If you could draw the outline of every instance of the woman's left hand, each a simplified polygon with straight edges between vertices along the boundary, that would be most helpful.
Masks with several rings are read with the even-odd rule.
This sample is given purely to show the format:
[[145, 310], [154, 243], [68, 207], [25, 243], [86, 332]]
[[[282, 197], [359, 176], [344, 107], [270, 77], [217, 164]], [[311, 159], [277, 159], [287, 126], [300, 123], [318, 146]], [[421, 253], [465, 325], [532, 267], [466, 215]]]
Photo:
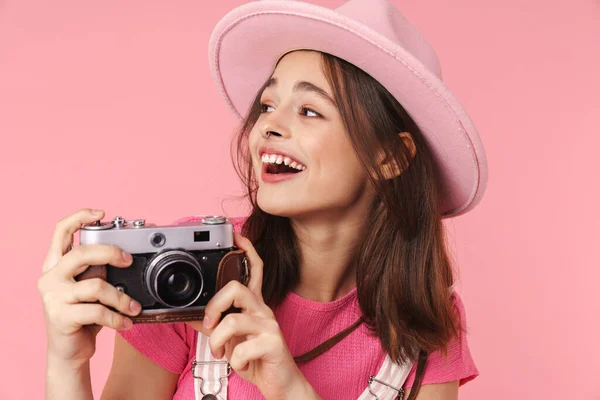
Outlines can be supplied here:
[[[232, 368], [241, 377], [257, 386], [266, 399], [319, 398], [316, 394], [297, 366], [288, 348], [273, 312], [265, 303], [262, 296], [263, 262], [248, 239], [236, 233], [234, 239], [234, 244], [246, 252], [250, 266], [250, 279], [247, 287], [236, 281], [230, 282], [215, 294], [206, 306], [204, 322], [187, 322], [191, 327], [210, 337], [209, 343], [213, 356], [218, 359], [225, 357]], [[241, 313], [229, 313], [220, 322], [221, 314], [232, 306], [241, 309]]]

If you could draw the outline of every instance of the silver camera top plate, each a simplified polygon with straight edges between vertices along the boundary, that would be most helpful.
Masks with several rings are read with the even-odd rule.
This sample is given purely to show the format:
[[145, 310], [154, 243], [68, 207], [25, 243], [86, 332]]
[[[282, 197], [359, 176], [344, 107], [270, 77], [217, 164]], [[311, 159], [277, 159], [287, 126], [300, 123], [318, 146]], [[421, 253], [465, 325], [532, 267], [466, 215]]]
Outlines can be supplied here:
[[142, 219], [128, 221], [118, 216], [110, 222], [100, 222], [82, 227], [80, 231], [80, 245], [99, 244], [115, 245], [132, 254], [147, 253], [154, 253], [161, 250], [173, 248], [182, 248], [188, 250], [209, 250], [233, 247], [233, 225], [227, 218], [219, 216], [206, 216], [201, 221], [187, 222], [175, 225], [158, 226], [154, 224], [148, 224]]

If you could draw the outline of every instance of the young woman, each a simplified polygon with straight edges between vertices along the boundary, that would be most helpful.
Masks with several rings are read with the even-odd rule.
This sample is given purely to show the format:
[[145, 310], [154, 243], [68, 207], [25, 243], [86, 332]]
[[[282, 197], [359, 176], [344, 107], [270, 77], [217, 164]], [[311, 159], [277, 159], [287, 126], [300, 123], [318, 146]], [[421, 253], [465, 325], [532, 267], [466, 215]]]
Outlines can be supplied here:
[[[232, 281], [209, 301], [204, 321], [170, 324], [134, 325], [125, 315], [137, 315], [141, 305], [101, 280], [74, 281], [73, 277], [91, 265], [107, 264], [126, 269], [132, 258], [115, 247], [99, 245], [81, 246], [71, 250], [74, 233], [83, 225], [102, 219], [104, 213], [83, 209], [57, 224], [39, 285], [46, 313], [48, 343], [47, 366], [47, 397], [53, 399], [91, 399], [89, 360], [95, 351], [95, 337], [102, 325], [117, 329], [113, 366], [102, 397], [106, 399], [194, 399], [194, 395], [225, 399], [357, 399], [376, 392], [380, 398], [457, 399], [459, 386], [479, 375], [466, 344], [464, 307], [453, 289], [453, 271], [445, 246], [442, 219], [472, 210], [482, 197], [487, 177], [485, 153], [470, 118], [442, 83], [438, 60], [432, 48], [392, 5], [382, 0], [351, 0], [335, 11], [295, 1], [260, 1], [234, 9], [215, 28], [210, 49], [212, 73], [235, 114], [244, 117], [236, 144], [236, 165], [247, 186], [252, 209], [248, 218], [236, 219], [236, 245], [245, 250], [250, 262], [251, 279], [247, 286]], [[212, 358], [227, 361], [231, 374], [209, 393], [196, 391], [192, 364], [198, 357], [200, 346], [205, 346]], [[233, 305], [243, 310], [220, 318]]]

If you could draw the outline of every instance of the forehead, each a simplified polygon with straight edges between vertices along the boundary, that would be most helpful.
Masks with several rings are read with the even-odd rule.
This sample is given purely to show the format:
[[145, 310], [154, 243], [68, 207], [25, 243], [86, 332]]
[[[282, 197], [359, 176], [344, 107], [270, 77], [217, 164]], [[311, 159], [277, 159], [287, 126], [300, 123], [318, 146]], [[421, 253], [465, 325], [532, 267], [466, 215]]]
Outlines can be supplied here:
[[330, 94], [331, 92], [329, 84], [323, 72], [322, 60], [321, 53], [314, 51], [298, 50], [286, 54], [280, 60], [271, 77], [277, 78], [279, 85], [291, 87], [295, 82], [303, 80], [308, 81], [320, 87]]

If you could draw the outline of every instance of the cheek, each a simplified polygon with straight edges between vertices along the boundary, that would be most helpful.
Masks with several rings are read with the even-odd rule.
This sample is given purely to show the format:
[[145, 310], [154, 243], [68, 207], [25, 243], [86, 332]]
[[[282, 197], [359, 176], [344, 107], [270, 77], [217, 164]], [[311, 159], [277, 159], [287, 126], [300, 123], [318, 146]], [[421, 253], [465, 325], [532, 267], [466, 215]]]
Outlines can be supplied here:
[[337, 130], [321, 135], [315, 140], [310, 143], [311, 153], [316, 161], [321, 174], [328, 175], [337, 175], [344, 174], [353, 175], [362, 170], [362, 167], [352, 146], [344, 131], [338, 128]]
[[313, 169], [314, 177], [320, 182], [318, 186], [327, 188], [331, 190], [352, 192], [355, 187], [361, 187], [367, 178], [365, 171], [356, 154], [346, 134], [342, 131], [329, 136], [325, 135], [321, 136], [322, 140], [311, 143], [311, 157], [314, 161]]
[[339, 157], [328, 160], [327, 166], [323, 163], [319, 178], [320, 182], [320, 190], [328, 192], [332, 196], [339, 196], [344, 197], [347, 195], [353, 198], [356, 191], [363, 190], [368, 178], [361, 165], [356, 159]]
[[250, 153], [252, 160], [254, 166], [257, 162], [257, 158], [258, 146], [260, 138], [260, 134], [256, 128], [253, 128], [248, 137], [248, 149]]
[[258, 131], [254, 126], [250, 132], [248, 136], [248, 144], [250, 149], [252, 150], [254, 149], [255, 151], [258, 142], [259, 136]]

